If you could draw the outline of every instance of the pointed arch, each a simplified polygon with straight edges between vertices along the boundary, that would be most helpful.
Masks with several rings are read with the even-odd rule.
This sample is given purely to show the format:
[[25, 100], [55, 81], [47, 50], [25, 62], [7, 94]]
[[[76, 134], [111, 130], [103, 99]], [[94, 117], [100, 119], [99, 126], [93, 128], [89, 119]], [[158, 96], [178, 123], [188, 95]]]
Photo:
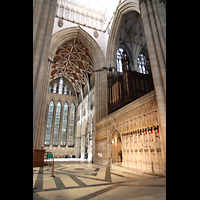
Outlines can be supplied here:
[[[105, 116], [106, 112], [106, 106], [107, 106], [101, 99], [102, 96], [106, 98], [106, 89], [107, 87], [105, 82], [106, 76], [107, 76], [105, 72], [101, 72], [100, 69], [102, 70], [105, 66], [105, 57], [102, 50], [98, 44], [95, 40], [95, 39], [79, 26], [75, 27], [71, 27], [63, 29], [55, 33], [52, 37], [49, 52], [48, 58], [53, 62], [54, 57], [57, 50], [64, 42], [71, 40], [77, 37], [79, 41], [84, 44], [87, 49], [91, 52], [92, 52], [91, 57], [94, 63], [94, 72], [98, 72], [94, 74], [96, 87], [98, 87], [95, 91], [95, 102], [99, 102], [99, 104], [95, 104], [96, 118], [97, 120], [102, 117]], [[83, 101], [83, 92], [81, 88], [81, 98]], [[48, 78], [49, 80], [50, 78], [50, 73]], [[86, 83], [89, 84], [89, 82]], [[100, 88], [101, 85], [101, 90]]]
[[49, 59], [52, 61], [57, 50], [64, 42], [72, 39], [77, 38], [82, 42], [83, 42], [86, 47], [92, 52], [93, 52], [91, 56], [93, 61], [95, 60], [94, 67], [96, 70], [102, 67], [105, 63], [105, 58], [101, 49], [97, 42], [85, 31], [79, 26], [75, 27], [72, 27], [63, 29], [57, 32], [52, 36], [50, 48], [49, 53]]
[[108, 131], [107, 143], [111, 143], [112, 141], [112, 139], [113, 133], [117, 131], [118, 132], [119, 132], [121, 140], [122, 140], [122, 136], [120, 130], [117, 128], [119, 127], [113, 126], [110, 131], [109, 133]]
[[120, 31], [118, 30], [121, 28], [122, 24], [123, 15], [131, 11], [135, 11], [139, 13], [140, 13], [139, 4], [138, 0], [135, 0], [131, 1], [124, 1], [121, 3], [116, 11], [113, 21], [111, 29], [109, 35], [107, 47], [106, 60], [106, 66], [109, 67], [111, 63], [111, 66], [115, 66], [116, 59], [115, 58], [116, 53], [118, 46], [119, 48], [120, 41], [116, 39], [118, 39]]
[[117, 162], [119, 161], [119, 157], [118, 157], [120, 149], [121, 151], [122, 149], [122, 137], [121, 133], [117, 127], [115, 126], [113, 126], [109, 132], [108, 134], [107, 141], [107, 146], [108, 150], [107, 155], [108, 158], [111, 158], [112, 162]]

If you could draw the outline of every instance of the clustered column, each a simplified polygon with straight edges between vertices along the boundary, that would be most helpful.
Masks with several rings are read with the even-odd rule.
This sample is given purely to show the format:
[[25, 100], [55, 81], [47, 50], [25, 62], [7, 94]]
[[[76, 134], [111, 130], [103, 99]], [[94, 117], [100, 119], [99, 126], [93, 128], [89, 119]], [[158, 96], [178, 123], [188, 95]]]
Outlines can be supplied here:
[[48, 66], [48, 55], [50, 44], [51, 39], [56, 8], [56, 0], [33, 0], [33, 148], [42, 148], [36, 145], [35, 139], [41, 130], [42, 124], [40, 122], [45, 115], [40, 112], [44, 111], [40, 108], [45, 107], [45, 96], [43, 95], [45, 86], [45, 77], [47, 76]]
[[157, 0], [140, 0], [140, 6], [141, 12], [147, 44], [151, 65], [152, 72], [155, 90], [157, 99], [159, 115], [162, 138], [161, 144], [163, 152], [163, 162], [165, 162], [166, 142], [166, 48], [165, 44], [166, 38], [165, 30], [166, 24], [165, 18], [166, 18], [165, 9], [166, 9], [165, 5], [165, 1]]
[[96, 101], [95, 105], [96, 121], [97, 122], [101, 119], [106, 116], [106, 106], [107, 98], [106, 94], [107, 82], [107, 77], [106, 79], [107, 74], [107, 70], [103, 68], [101, 69], [95, 70], [95, 103]]

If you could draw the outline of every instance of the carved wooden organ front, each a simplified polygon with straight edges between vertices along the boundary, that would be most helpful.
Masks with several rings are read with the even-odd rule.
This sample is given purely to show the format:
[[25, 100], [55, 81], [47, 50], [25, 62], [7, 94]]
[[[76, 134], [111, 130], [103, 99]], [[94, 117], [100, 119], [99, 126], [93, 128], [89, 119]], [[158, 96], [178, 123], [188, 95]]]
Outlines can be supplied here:
[[113, 112], [127, 104], [135, 100], [153, 90], [154, 90], [153, 80], [151, 74], [143, 74], [135, 71], [131, 71], [128, 65], [128, 61], [126, 57], [122, 59], [122, 64], [123, 72], [121, 73], [115, 71], [115, 73], [112, 72], [112, 68], [110, 66], [109, 72], [107, 77], [108, 85], [108, 114], [112, 113]]

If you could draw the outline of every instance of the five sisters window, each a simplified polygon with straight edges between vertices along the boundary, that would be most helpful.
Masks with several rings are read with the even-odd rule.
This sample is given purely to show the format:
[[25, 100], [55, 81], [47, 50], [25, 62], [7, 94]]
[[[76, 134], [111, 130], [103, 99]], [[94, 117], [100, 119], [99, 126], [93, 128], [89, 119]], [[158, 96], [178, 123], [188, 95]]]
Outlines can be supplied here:
[[[69, 131], [68, 146], [73, 146], [74, 129], [75, 115], [75, 105], [76, 104], [72, 103], [70, 111], [68, 108], [68, 103], [66, 102], [63, 107], [63, 109], [61, 109], [62, 105], [61, 105], [60, 101], [58, 102], [54, 112], [54, 103], [52, 100], [49, 105], [48, 112], [46, 128], [45, 139], [44, 145], [47, 146], [48, 146], [51, 144], [53, 144], [53, 146], [58, 146], [58, 145], [62, 146], [66, 146], [67, 136], [67, 128], [69, 125]], [[69, 120], [70, 122], [68, 126], [68, 115], [70, 116]], [[52, 132], [52, 126], [54, 130]], [[63, 126], [61, 128], [60, 130], [60, 126]], [[51, 134], [53, 134], [52, 136], [51, 138]], [[52, 141], [51, 143], [51, 139], [52, 137]], [[59, 143], [59, 139], [60, 137], [60, 141]], [[54, 113], [55, 111], [55, 115]]]

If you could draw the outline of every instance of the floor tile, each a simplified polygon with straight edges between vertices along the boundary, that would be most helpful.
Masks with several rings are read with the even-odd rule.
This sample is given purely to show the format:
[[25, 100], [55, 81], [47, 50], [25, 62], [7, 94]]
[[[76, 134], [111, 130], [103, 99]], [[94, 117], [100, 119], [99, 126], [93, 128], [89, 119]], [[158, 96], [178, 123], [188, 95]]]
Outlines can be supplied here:
[[60, 162], [56, 161], [54, 165], [54, 173], [55, 177], [50, 177], [52, 168], [48, 166], [33, 168], [33, 200], [45, 200], [43, 199], [52, 200], [65, 200], [63, 199], [72, 200], [100, 200], [104, 199], [107, 200], [111, 199], [120, 200], [166, 200], [166, 178], [162, 178], [158, 177], [148, 176], [133, 174], [128, 174], [123, 172], [118, 169], [110, 169], [110, 166], [97, 165], [91, 163], [74, 161]]

